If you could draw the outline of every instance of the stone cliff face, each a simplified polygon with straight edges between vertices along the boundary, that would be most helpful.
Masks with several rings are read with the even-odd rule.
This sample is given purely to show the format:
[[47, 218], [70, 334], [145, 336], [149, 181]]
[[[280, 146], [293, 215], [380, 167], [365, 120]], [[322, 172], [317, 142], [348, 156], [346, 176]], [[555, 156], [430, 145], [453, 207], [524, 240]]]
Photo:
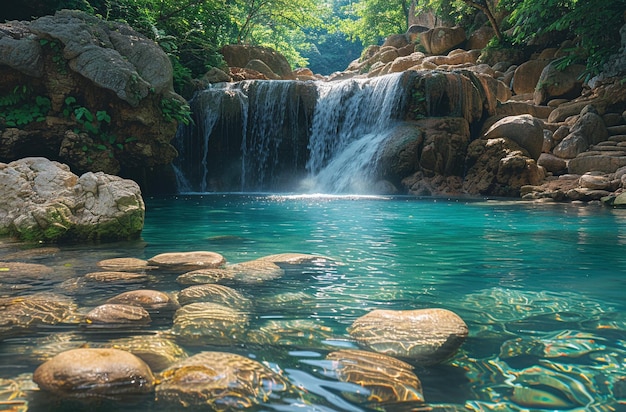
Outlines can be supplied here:
[[100, 171], [134, 179], [148, 192], [160, 191], [163, 174], [177, 154], [170, 141], [175, 135], [178, 121], [184, 113], [186, 102], [173, 92], [171, 65], [167, 56], [156, 44], [123, 24], [107, 22], [80, 12], [63, 10], [52, 16], [45, 16], [31, 22], [11, 22], [0, 25], [0, 139], [0, 161], [6, 162], [28, 156], [42, 156], [68, 164], [75, 173]]

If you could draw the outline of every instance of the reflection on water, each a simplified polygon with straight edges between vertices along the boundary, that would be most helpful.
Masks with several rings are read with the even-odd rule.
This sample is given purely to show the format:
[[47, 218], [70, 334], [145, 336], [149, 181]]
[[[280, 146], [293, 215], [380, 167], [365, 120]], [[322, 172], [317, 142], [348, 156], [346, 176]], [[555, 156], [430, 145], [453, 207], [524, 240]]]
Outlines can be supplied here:
[[[262, 410], [366, 411], [371, 410], [408, 411], [429, 407], [450, 410], [590, 410], [605, 411], [626, 409], [626, 258], [623, 252], [626, 214], [594, 206], [542, 205], [513, 202], [329, 196], [197, 195], [147, 201], [147, 220], [141, 241], [101, 245], [27, 247], [4, 240], [0, 245], [0, 308], [3, 312], [0, 328], [0, 408], [31, 410], [171, 410], [145, 397], [130, 404], [105, 401], [98, 405], [48, 399], [31, 380], [34, 368], [54, 355], [71, 348], [113, 346], [137, 350], [149, 340], [163, 351], [152, 359], [157, 370], [181, 357], [208, 350], [236, 353], [260, 362], [289, 381], [293, 388], [264, 400]], [[181, 273], [145, 270], [137, 276], [108, 278], [92, 274], [102, 272], [96, 262], [117, 257], [149, 258], [162, 252], [208, 250], [222, 254], [231, 264], [287, 251], [328, 256], [334, 261], [284, 266], [284, 276], [261, 283], [225, 282], [237, 292], [247, 320], [245, 332], [230, 344], [215, 341], [189, 342], [172, 332], [173, 311], [152, 312], [152, 323], [139, 327], [94, 328], [84, 321], [86, 313], [121, 292], [151, 288], [174, 296], [187, 286], [175, 281]], [[425, 402], [377, 403], [368, 398], [367, 388], [339, 379], [327, 355], [334, 351], [359, 348], [345, 330], [357, 318], [374, 309], [419, 309], [439, 306], [457, 312], [469, 326], [470, 336], [455, 357], [443, 365], [411, 367], [421, 382]], [[18, 262], [41, 265], [19, 270], [10, 265]]]

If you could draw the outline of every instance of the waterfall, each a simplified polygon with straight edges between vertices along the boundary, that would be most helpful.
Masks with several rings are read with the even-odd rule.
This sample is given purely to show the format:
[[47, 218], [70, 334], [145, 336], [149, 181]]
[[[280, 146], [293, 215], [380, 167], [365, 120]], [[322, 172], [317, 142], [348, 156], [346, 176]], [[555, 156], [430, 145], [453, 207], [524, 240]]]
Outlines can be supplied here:
[[190, 102], [196, 125], [180, 127], [175, 143], [180, 155], [175, 167], [181, 191], [309, 191], [331, 193], [362, 193], [368, 191], [376, 177], [376, 163], [381, 145], [393, 128], [393, 124], [404, 115], [407, 91], [402, 82], [402, 73], [369, 79], [353, 79], [333, 82], [271, 81], [252, 80], [235, 83], [217, 84], [197, 93]]
[[174, 143], [179, 153], [179, 157], [173, 166], [177, 181], [179, 192], [206, 192], [212, 189], [209, 180], [209, 173], [211, 169], [208, 161], [210, 152], [210, 138], [216, 130], [218, 124], [233, 117], [240, 123], [242, 128], [241, 132], [245, 135], [245, 129], [247, 124], [248, 96], [240, 89], [241, 84], [227, 83], [220, 83], [209, 87], [196, 94], [190, 102], [194, 115], [192, 125], [179, 127]]
[[319, 95], [315, 110], [309, 144], [309, 159], [306, 166], [309, 176], [304, 186], [307, 190], [329, 193], [365, 193], [370, 188], [376, 172], [376, 162], [380, 146], [392, 131], [392, 124], [403, 110], [406, 103], [406, 91], [402, 84], [402, 73], [397, 73], [372, 79], [363, 79], [347, 80], [336, 83], [320, 83], [318, 87]]

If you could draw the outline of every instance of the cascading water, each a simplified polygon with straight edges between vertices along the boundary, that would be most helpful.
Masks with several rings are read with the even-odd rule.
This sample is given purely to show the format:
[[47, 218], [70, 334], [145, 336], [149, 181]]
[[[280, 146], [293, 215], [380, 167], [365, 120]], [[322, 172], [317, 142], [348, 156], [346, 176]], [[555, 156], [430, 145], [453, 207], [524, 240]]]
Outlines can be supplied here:
[[366, 193], [371, 191], [371, 186], [375, 178], [377, 158], [381, 145], [393, 130], [392, 125], [406, 105], [406, 91], [402, 84], [402, 73], [370, 79], [349, 80], [337, 83], [322, 83], [318, 85], [319, 94], [313, 119], [312, 131], [309, 140], [309, 159], [306, 166], [309, 173], [305, 186], [310, 191], [329, 193]]
[[181, 127], [176, 143], [181, 158], [175, 166], [180, 172], [179, 191], [302, 191], [332, 193], [364, 193], [369, 191], [375, 178], [377, 157], [381, 146], [393, 129], [393, 123], [403, 115], [406, 104], [407, 88], [402, 85], [403, 74], [399, 73], [371, 79], [354, 79], [332, 82], [270, 81], [247, 81], [231, 84], [218, 84], [198, 93], [190, 103], [196, 119], [194, 127]]

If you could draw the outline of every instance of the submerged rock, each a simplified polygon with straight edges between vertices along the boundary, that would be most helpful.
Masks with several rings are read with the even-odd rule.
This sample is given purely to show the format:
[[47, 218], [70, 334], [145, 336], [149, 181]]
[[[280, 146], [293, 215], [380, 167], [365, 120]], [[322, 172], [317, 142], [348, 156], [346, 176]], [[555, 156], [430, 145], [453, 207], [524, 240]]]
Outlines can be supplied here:
[[206, 302], [199, 302], [186, 305], [177, 310], [174, 317], [172, 332], [183, 341], [193, 343], [207, 343], [224, 345], [228, 345], [242, 341], [246, 333], [249, 322], [249, 316], [245, 312], [216, 303]]
[[[366, 392], [361, 395], [357, 394], [353, 395], [358, 401], [375, 403], [398, 402], [424, 402], [421, 383], [417, 376], [413, 373], [411, 365], [387, 355], [373, 352], [358, 350], [341, 350], [327, 354], [326, 358], [333, 361], [333, 370], [340, 381], [354, 383], [365, 388]], [[345, 394], [349, 397], [353, 394]]]
[[348, 330], [351, 336], [363, 347], [388, 355], [402, 358], [406, 358], [423, 365], [440, 363], [453, 356], [468, 336], [468, 328], [464, 321], [453, 312], [443, 309], [433, 308], [417, 310], [375, 310], [355, 320]]
[[185, 407], [209, 407], [215, 411], [236, 410], [253, 407], [268, 399], [272, 393], [284, 391], [288, 388], [288, 383], [278, 374], [256, 361], [237, 354], [221, 352], [201, 352], [169, 367], [160, 374], [161, 383], [156, 387], [156, 397], [158, 402], [163, 401]]
[[143, 307], [124, 304], [112, 304], [110, 303], [101, 305], [91, 310], [86, 316], [86, 321], [88, 325], [103, 326], [126, 326], [145, 325], [150, 323], [151, 319], [149, 314]]
[[184, 271], [190, 271], [208, 268], [218, 268], [225, 263], [225, 258], [218, 253], [207, 251], [194, 251], [190, 252], [170, 252], [157, 255], [149, 259], [148, 263], [162, 269], [173, 271], [181, 270]]
[[83, 398], [88, 397], [115, 398], [127, 395], [138, 395], [152, 392], [155, 380], [151, 370], [142, 360], [128, 352], [116, 349], [92, 348], [80, 348], [63, 352], [42, 364], [34, 372], [33, 379], [41, 389], [62, 397], [70, 397]]

